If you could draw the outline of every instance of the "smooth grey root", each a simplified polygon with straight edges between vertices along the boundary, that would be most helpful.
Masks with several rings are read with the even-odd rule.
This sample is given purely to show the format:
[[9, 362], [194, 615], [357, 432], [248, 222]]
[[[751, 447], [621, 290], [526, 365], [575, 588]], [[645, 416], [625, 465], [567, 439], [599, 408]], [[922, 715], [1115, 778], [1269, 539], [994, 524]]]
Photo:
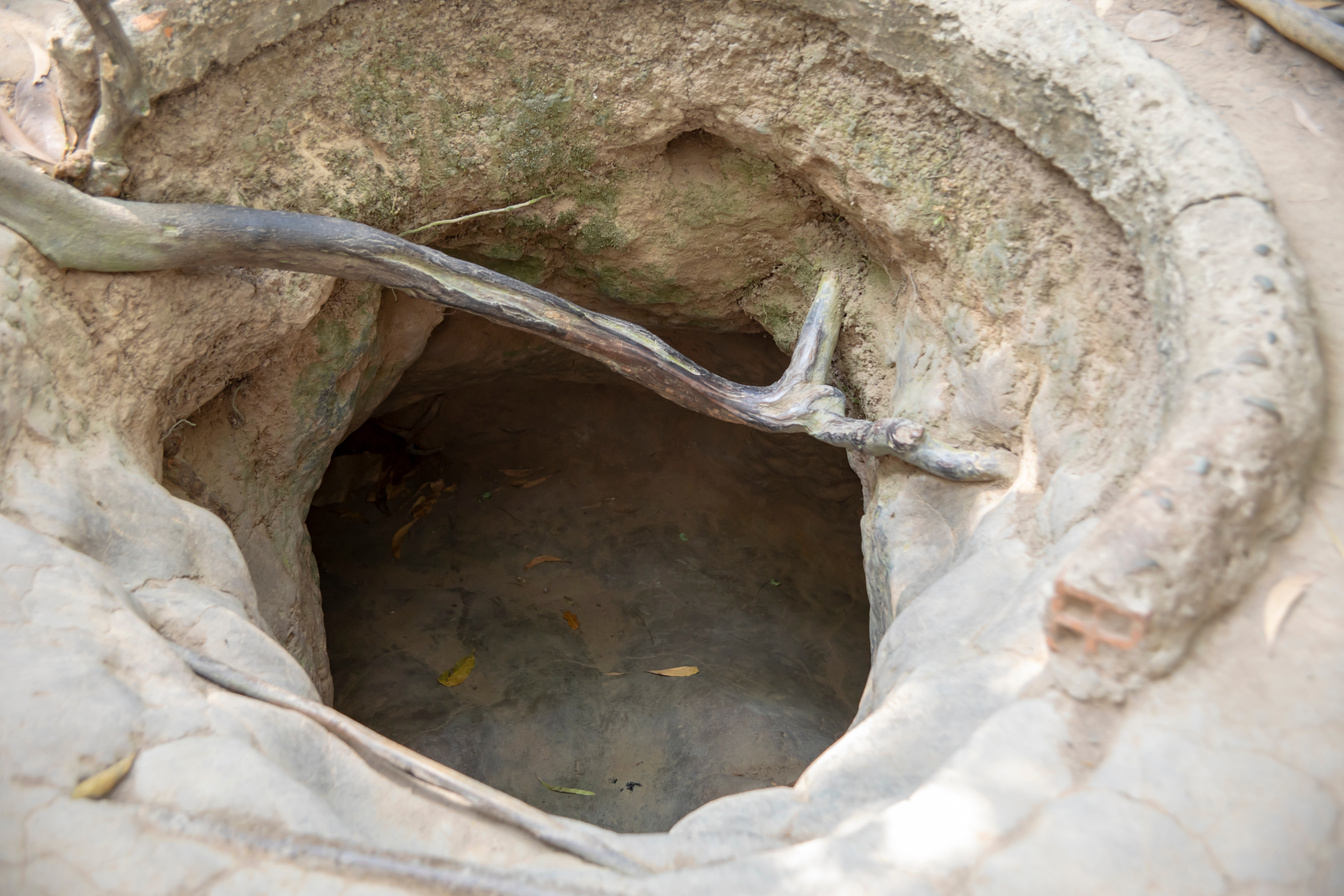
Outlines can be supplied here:
[[823, 277], [786, 373], [767, 388], [736, 384], [701, 367], [640, 326], [581, 307], [543, 290], [362, 224], [316, 215], [212, 205], [140, 203], [90, 197], [37, 171], [8, 152], [0, 151], [0, 222], [13, 229], [61, 268], [106, 272], [127, 272], [215, 266], [254, 266], [320, 274], [376, 283], [543, 337], [599, 361], [616, 372], [693, 411], [770, 432], [804, 432], [824, 442], [875, 456], [894, 456], [937, 477], [960, 481], [987, 481], [1013, 476], [1017, 458], [1005, 451], [978, 452], [953, 448], [927, 437], [922, 426], [901, 417], [870, 421], [846, 417], [843, 393], [825, 383], [844, 314], [833, 274]]

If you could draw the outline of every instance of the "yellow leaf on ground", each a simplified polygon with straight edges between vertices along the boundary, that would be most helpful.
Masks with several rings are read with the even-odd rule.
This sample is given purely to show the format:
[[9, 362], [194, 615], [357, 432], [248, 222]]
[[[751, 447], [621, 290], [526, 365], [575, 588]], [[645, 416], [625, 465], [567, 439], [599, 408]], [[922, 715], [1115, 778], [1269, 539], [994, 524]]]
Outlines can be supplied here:
[[542, 477], [526, 481], [514, 481], [512, 484], [521, 489], [527, 489], [540, 484], [547, 480], [550, 476], [544, 476]]
[[450, 669], [439, 676], [437, 680], [441, 684], [448, 687], [454, 687], [463, 683], [474, 669], [475, 661], [474, 650], [472, 654], [460, 660]]
[[397, 530], [392, 539], [391, 545], [394, 558], [398, 560], [400, 559], [402, 544], [407, 534], [417, 520], [413, 519]]
[[81, 781], [72, 791], [71, 796], [76, 799], [87, 798], [97, 799], [106, 796], [126, 775], [130, 770], [135, 759], [138, 751], [133, 751], [110, 766]]
[[522, 479], [535, 472], [541, 468], [534, 468], [530, 469], [506, 469], [499, 471], [511, 478]]
[[688, 677], [696, 674], [700, 671], [697, 666], [680, 666], [658, 670], [645, 670], [651, 674], [669, 677]]
[[623, 672], [605, 672], [604, 675], [609, 676], [622, 676], [628, 673]]
[[594, 792], [580, 789], [554, 786], [544, 781], [537, 776], [540, 783], [549, 790], [553, 792], [570, 794], [584, 796], [595, 796]]
[[1318, 578], [1317, 573], [1303, 573], [1283, 578], [1271, 588], [1265, 602], [1263, 622], [1267, 644], [1272, 645], [1284, 621], [1294, 605], [1304, 594], [1308, 586]]
[[524, 569], [529, 570], [540, 564], [551, 562], [567, 563], [570, 562], [561, 558], [549, 555], [544, 555], [533, 558], [525, 565]]
[[574, 630], [579, 630], [580, 624], [575, 614], [569, 611], [565, 611], [563, 614], [563, 618], [569, 627]]

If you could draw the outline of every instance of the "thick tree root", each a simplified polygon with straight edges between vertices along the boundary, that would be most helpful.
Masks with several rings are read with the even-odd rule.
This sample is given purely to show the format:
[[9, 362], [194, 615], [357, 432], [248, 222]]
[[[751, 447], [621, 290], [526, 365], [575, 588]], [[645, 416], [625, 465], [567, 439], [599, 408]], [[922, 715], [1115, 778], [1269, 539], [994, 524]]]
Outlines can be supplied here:
[[876, 456], [892, 455], [935, 476], [958, 481], [985, 481], [1013, 476], [1017, 460], [1005, 451], [979, 452], [956, 449], [929, 439], [920, 425], [902, 418], [868, 421], [846, 417], [843, 393], [825, 382], [844, 313], [833, 276], [824, 277], [801, 333], [790, 366], [778, 382], [768, 387], [745, 386], [715, 375], [679, 353], [642, 327], [588, 310], [529, 285], [362, 224], [320, 216], [223, 206], [142, 203], [93, 198], [47, 177], [7, 153], [0, 153], [0, 222], [20, 233], [48, 258], [63, 268], [110, 272], [144, 271], [224, 265], [265, 267], [329, 275], [388, 286], [540, 336], [604, 363], [616, 372], [693, 411], [770, 432], [805, 432], [824, 442]]
[[85, 186], [87, 191], [96, 195], [117, 195], [129, 172], [122, 157], [123, 141], [131, 126], [150, 113], [150, 104], [139, 60], [108, 0], [74, 0], [93, 32], [98, 58], [100, 105], [88, 135], [88, 147], [93, 159]]

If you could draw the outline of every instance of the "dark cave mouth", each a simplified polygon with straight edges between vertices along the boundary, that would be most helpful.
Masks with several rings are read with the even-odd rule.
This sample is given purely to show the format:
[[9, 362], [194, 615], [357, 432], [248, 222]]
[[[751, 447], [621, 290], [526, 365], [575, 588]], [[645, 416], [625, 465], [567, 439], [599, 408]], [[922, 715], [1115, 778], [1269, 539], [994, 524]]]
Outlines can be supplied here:
[[[842, 452], [802, 436], [769, 435], [698, 416], [621, 381], [587, 374], [584, 381], [502, 376], [434, 396], [374, 418], [339, 446], [307, 519], [319, 573], [337, 709], [415, 750], [550, 812], [629, 832], [665, 830], [699, 805], [733, 793], [793, 782], [808, 764], [842, 735], [854, 716], [869, 669], [868, 608], [859, 535], [862, 491]], [[770, 378], [787, 363], [769, 337], [686, 333], [679, 348], [749, 379]], [[445, 687], [439, 677], [470, 656], [473, 668], [461, 683]], [[681, 677], [649, 673], [688, 665], [698, 671]], [[554, 792], [540, 782], [594, 794]]]

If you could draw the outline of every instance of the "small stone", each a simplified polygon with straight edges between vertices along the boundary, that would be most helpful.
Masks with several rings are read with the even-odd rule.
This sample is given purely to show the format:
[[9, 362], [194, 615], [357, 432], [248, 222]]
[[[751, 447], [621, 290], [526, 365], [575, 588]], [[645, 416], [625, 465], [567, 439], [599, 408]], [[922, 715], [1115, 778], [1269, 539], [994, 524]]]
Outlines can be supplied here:
[[1265, 27], [1257, 20], [1253, 20], [1248, 26], [1246, 32], [1246, 43], [1248, 51], [1253, 54], [1259, 53], [1263, 47], [1268, 36]]
[[1170, 39], [1180, 32], [1180, 23], [1178, 17], [1171, 13], [1159, 10], [1146, 10], [1133, 17], [1124, 27], [1124, 34], [1133, 39], [1148, 42], [1156, 42]]
[[1254, 281], [1264, 292], [1271, 293], [1276, 291], [1276, 286], [1273, 280], [1263, 275], [1255, 275]]
[[1254, 247], [1256, 254], [1263, 256], [1268, 256], [1270, 253], [1270, 247], [1265, 244], [1259, 244]]

